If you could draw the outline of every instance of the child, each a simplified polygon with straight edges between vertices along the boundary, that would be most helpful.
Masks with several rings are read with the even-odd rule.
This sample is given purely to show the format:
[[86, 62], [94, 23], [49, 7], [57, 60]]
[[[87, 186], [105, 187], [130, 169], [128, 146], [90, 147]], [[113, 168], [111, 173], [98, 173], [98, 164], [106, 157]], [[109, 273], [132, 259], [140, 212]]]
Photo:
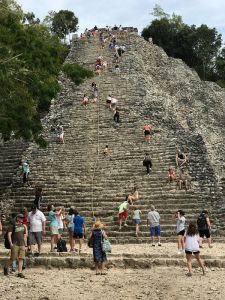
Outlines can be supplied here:
[[185, 250], [187, 262], [188, 272], [186, 275], [188, 276], [192, 276], [192, 255], [193, 253], [198, 263], [199, 267], [201, 267], [204, 276], [205, 274], [205, 272], [203, 262], [201, 258], [200, 259], [199, 242], [199, 237], [198, 233], [197, 224], [193, 222], [191, 222], [188, 227], [187, 232], [185, 238]]
[[136, 209], [134, 210], [133, 215], [133, 222], [135, 226], [136, 231], [135, 235], [136, 234], [137, 237], [139, 233], [139, 226], [141, 222], [141, 217], [140, 219], [141, 211], [137, 208], [139, 208], [139, 206], [135, 206]]
[[176, 178], [175, 171], [171, 168], [169, 168], [168, 173], [168, 181], [169, 183], [173, 182]]
[[185, 225], [185, 216], [184, 218], [185, 213], [181, 210], [178, 210], [175, 215], [177, 222], [177, 229], [176, 229], [178, 241], [178, 254], [183, 254], [184, 252], [184, 243]]

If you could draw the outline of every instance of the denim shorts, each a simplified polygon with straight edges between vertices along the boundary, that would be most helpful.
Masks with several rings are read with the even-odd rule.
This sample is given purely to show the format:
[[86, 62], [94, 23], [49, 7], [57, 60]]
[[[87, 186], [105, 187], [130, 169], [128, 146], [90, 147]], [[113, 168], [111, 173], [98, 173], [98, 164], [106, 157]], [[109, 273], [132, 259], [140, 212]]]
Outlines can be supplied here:
[[133, 219], [133, 224], [138, 225], [142, 222], [141, 221], [140, 219]]
[[151, 238], [153, 236], [160, 236], [160, 225], [158, 225], [154, 227], [150, 227], [150, 234]]

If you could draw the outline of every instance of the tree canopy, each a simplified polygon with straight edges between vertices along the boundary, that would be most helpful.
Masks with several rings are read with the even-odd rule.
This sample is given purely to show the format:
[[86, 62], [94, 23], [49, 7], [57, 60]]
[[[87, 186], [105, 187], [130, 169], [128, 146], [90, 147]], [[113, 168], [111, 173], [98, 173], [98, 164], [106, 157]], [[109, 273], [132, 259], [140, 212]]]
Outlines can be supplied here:
[[163, 11], [160, 6], [156, 5], [153, 11], [152, 15], [156, 17], [149, 26], [145, 27], [142, 32], [142, 36], [147, 40], [151, 36], [154, 43], [158, 45], [164, 49], [168, 55], [176, 58], [180, 58], [186, 62], [189, 66], [194, 68], [202, 79], [207, 80], [212, 80], [217, 82], [222, 85], [223, 80], [225, 84], [225, 78], [223, 70], [225, 48], [221, 49], [222, 43], [222, 38], [215, 28], [210, 28], [204, 24], [198, 27], [194, 25], [189, 26], [183, 22], [182, 17], [174, 14], [171, 16]]
[[[39, 22], [33, 13], [24, 14], [21, 9], [14, 0], [0, 0], [0, 132], [2, 137], [6, 140], [10, 138], [13, 132], [14, 138], [22, 138], [26, 140], [33, 140], [41, 145], [45, 145], [42, 135], [42, 128], [40, 118], [44, 111], [48, 111], [51, 101], [60, 89], [57, 79], [60, 70], [62, 70], [64, 60], [68, 52], [68, 46], [62, 44], [58, 36], [52, 35], [48, 28]], [[80, 78], [78, 73], [73, 79]]]
[[60, 38], [65, 40], [66, 36], [73, 32], [76, 32], [78, 28], [78, 19], [74, 14], [73, 12], [66, 10], [60, 10], [59, 12], [51, 11], [50, 11], [48, 16], [45, 18], [45, 22], [49, 25], [51, 32], [57, 35]]

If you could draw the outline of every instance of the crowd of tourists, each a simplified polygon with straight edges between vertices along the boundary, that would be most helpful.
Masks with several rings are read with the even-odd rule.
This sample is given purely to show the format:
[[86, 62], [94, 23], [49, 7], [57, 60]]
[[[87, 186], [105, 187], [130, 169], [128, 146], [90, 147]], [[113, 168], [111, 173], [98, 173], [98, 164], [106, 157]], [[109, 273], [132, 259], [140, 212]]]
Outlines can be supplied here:
[[[18, 267], [18, 276], [24, 278], [23, 270], [26, 266], [26, 251], [28, 256], [39, 256], [42, 252], [42, 248], [43, 238], [46, 234], [46, 226], [49, 229], [51, 238], [50, 243], [50, 251], [82, 253], [84, 240], [87, 236], [87, 230], [85, 220], [74, 207], [70, 207], [67, 213], [63, 207], [54, 208], [53, 204], [48, 204], [48, 215], [47, 219], [41, 210], [42, 206], [42, 196], [43, 192], [42, 187], [38, 186], [35, 189], [35, 198], [30, 212], [25, 208], [16, 215], [12, 215], [11, 223], [5, 235], [5, 247], [11, 250], [11, 254], [4, 267], [4, 275], [9, 275], [9, 267], [14, 272]], [[178, 210], [175, 214], [178, 249], [178, 255], [186, 254], [188, 270], [187, 276], [192, 276], [192, 254], [195, 256], [199, 265], [202, 269], [203, 275], [205, 272], [203, 262], [200, 257], [200, 248], [202, 248], [202, 239], [206, 236], [209, 247], [212, 247], [211, 240], [211, 226], [208, 211], [203, 209], [196, 222], [190, 222], [186, 231], [185, 222], [185, 214], [182, 210]], [[161, 248], [161, 229], [160, 224], [161, 220], [160, 215], [152, 204], [146, 218], [146, 222], [142, 222], [143, 217], [142, 208], [138, 201], [139, 197], [137, 186], [130, 193], [118, 207], [119, 226], [117, 230], [121, 231], [123, 226], [131, 226], [127, 221], [130, 213], [136, 237], [141, 235], [142, 226], [148, 226], [153, 248], [157, 245]], [[96, 221], [90, 231], [88, 238], [88, 243], [89, 247], [93, 248], [93, 254], [96, 270], [96, 275], [105, 275], [105, 263], [107, 259], [107, 252], [111, 252], [111, 246], [108, 239], [108, 235], [101, 221]], [[109, 49], [115, 51], [114, 56], [116, 63], [114, 72], [116, 76], [120, 75], [119, 59], [126, 50], [125, 47], [117, 42], [117, 38], [123, 38], [124, 34], [122, 27], [115, 25], [113, 28], [107, 27], [99, 32], [96, 25], [91, 31], [87, 29], [81, 36], [82, 39], [96, 38], [98, 32], [101, 48], [108, 44]], [[175, 160], [176, 166], [168, 169], [167, 180], [170, 185], [175, 181], [180, 189], [184, 186], [186, 190], [191, 186], [187, 174], [187, 167], [188, 157], [181, 150], [177, 150]], [[106, 100], [106, 106], [113, 111], [113, 118], [116, 123], [120, 123], [120, 115], [118, 105], [118, 100], [110, 93]], [[90, 88], [91, 96], [84, 95], [82, 101], [84, 107], [91, 103], [96, 103], [99, 96], [99, 89], [94, 81]], [[23, 179], [23, 184], [30, 186], [29, 176], [30, 172], [29, 162], [27, 160], [20, 163], [21, 176]], [[95, 71], [98, 76], [107, 69], [107, 63], [100, 55], [96, 60]], [[153, 163], [150, 153], [146, 152], [143, 162], [143, 165], [146, 169], [147, 176], [150, 176], [153, 168]], [[153, 130], [151, 125], [146, 123], [143, 128], [144, 142], [149, 144], [151, 141]], [[64, 143], [64, 132], [62, 124], [58, 124], [55, 128], [51, 128], [51, 131], [56, 132], [58, 142]], [[102, 154], [106, 156], [112, 156], [112, 151], [107, 144]], [[69, 246], [68, 250], [65, 239], [65, 232], [67, 232]], [[175, 167], [177, 167], [179, 173], [178, 177], [175, 175]], [[0, 235], [2, 235], [2, 224], [0, 220]], [[35, 245], [37, 245], [37, 251], [35, 251]]]

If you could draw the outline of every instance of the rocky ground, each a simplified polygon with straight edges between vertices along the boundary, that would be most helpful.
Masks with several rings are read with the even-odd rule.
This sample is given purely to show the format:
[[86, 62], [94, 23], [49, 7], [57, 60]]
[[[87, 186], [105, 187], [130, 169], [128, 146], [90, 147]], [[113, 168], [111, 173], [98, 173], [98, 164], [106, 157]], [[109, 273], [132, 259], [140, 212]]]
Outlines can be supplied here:
[[207, 299], [221, 300], [225, 299], [225, 292], [224, 287], [225, 283], [224, 270], [218, 269], [213, 271], [209, 270], [204, 277], [198, 270], [195, 270], [192, 277], [188, 278], [185, 275], [186, 270], [182, 268], [157, 267], [148, 270], [120, 269], [113, 269], [109, 270], [107, 275], [96, 276], [94, 271], [87, 269], [57, 269], [35, 268], [25, 271], [26, 279], [20, 279], [13, 275], [6, 277], [0, 274], [0, 299], [8, 300], [21, 299], [43, 300], [74, 299], [158, 299], [164, 300], [169, 299]]
[[[35, 300], [82, 299], [120, 299], [159, 299], [163, 300], [170, 299], [206, 299], [225, 300], [225, 277], [223, 268], [206, 268], [206, 274], [204, 277], [198, 269], [194, 269], [192, 277], [186, 277], [187, 268], [183, 266], [165, 267], [167, 266], [155, 266], [148, 269], [122, 268], [111, 268], [107, 271], [107, 275], [96, 276], [94, 270], [88, 269], [75, 269], [53, 268], [46, 266], [41, 267], [31, 268], [24, 271], [26, 278], [21, 279], [12, 274], [6, 277], [0, 271], [0, 299], [8, 300], [21, 299]], [[175, 243], [162, 244], [162, 247], [152, 247], [148, 244], [138, 245], [113, 245], [113, 254], [152, 254], [154, 253], [159, 255], [163, 253], [174, 255], [177, 251]], [[213, 248], [209, 249], [206, 244], [201, 252], [207, 261], [207, 255], [213, 256], [216, 260], [224, 257], [225, 245], [215, 243]], [[49, 245], [45, 243], [43, 251], [48, 251]], [[89, 252], [90, 248], [84, 248], [84, 252]], [[1, 252], [4, 250], [0, 247]]]

